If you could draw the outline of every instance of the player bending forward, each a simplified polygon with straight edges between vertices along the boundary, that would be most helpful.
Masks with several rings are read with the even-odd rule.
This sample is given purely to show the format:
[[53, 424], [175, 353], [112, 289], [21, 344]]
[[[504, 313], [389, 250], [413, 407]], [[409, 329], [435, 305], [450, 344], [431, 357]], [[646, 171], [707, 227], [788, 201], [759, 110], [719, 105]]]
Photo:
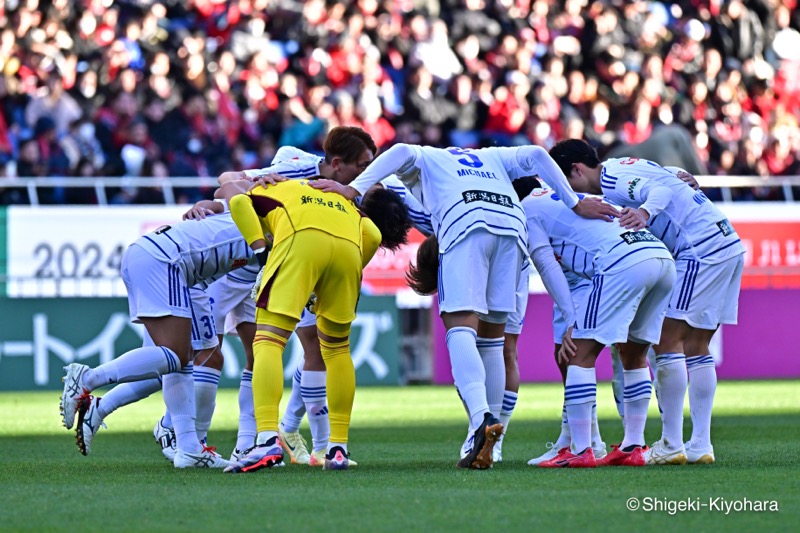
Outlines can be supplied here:
[[[669, 304], [660, 342], [655, 348], [659, 404], [662, 411], [662, 436], [646, 454], [648, 464], [714, 463], [715, 457], [710, 438], [711, 413], [717, 381], [714, 362], [709, 349], [709, 341], [720, 324], [737, 323], [739, 293], [743, 268], [744, 247], [730, 222], [702, 193], [689, 187], [669, 171], [650, 161], [639, 159], [612, 159], [601, 164], [594, 149], [583, 140], [565, 140], [552, 147], [551, 153], [576, 190], [605, 195], [611, 201], [625, 207], [621, 219], [623, 226], [634, 230], [646, 227], [668, 247], [675, 259], [678, 280]], [[687, 367], [690, 380], [688, 384], [693, 437], [683, 444], [683, 404], [687, 386]]]

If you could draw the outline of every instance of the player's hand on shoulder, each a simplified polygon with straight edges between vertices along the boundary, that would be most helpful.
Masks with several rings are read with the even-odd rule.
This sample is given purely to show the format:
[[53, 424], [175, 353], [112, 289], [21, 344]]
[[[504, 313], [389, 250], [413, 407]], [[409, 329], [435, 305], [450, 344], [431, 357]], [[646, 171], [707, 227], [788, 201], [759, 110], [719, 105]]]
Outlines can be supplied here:
[[206, 217], [214, 214], [214, 212], [209, 209], [203, 207], [195, 206], [183, 214], [182, 220], [201, 220], [206, 218]]
[[262, 174], [248, 179], [254, 183], [251, 189], [256, 187], [260, 185], [265, 188], [269, 185], [274, 185], [280, 182], [289, 180], [287, 178], [278, 174], [272, 173], [268, 173], [266, 174]]
[[700, 186], [698, 181], [696, 179], [691, 173], [681, 170], [676, 175], [680, 180], [689, 185], [695, 190], [699, 190]]
[[314, 188], [326, 192], [331, 192], [336, 193], [350, 200], [352, 200], [359, 195], [358, 191], [350, 187], [329, 179], [317, 179], [309, 182], [309, 185]]
[[631, 208], [627, 207], [622, 210], [619, 222], [622, 227], [636, 231], [642, 230], [647, 226], [647, 222], [649, 219], [649, 215], [646, 210], [639, 208]]
[[607, 203], [603, 202], [600, 198], [592, 197], [586, 197], [578, 201], [573, 210], [576, 214], [584, 218], [593, 219], [599, 219], [609, 221], [616, 217], [619, 217], [619, 213], [615, 207]]

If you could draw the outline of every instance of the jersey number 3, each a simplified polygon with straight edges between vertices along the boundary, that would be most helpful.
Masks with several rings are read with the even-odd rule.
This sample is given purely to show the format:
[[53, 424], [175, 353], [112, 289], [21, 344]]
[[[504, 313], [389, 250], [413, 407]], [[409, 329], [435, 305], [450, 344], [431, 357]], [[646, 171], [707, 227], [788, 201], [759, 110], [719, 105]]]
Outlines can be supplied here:
[[467, 156], [462, 158], [458, 159], [458, 162], [465, 166], [472, 168], [479, 168], [483, 166], [483, 164], [477, 156], [463, 149], [453, 147], [446, 150], [451, 154], [458, 156]]

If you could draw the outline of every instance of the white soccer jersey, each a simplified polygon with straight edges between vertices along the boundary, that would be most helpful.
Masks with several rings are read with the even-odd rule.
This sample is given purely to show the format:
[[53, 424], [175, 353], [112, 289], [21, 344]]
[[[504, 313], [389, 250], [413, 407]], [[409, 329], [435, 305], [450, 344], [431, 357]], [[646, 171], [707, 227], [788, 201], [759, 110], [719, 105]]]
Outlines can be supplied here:
[[431, 219], [431, 215], [403, 184], [397, 176], [393, 175], [382, 180], [382, 184], [387, 188], [397, 193], [403, 200], [408, 210], [410, 219], [415, 228], [425, 235], [428, 236], [434, 233]]
[[528, 222], [529, 239], [528, 248], [530, 253], [543, 246], [551, 246], [562, 268], [587, 279], [592, 279], [595, 275], [615, 273], [650, 258], [673, 259], [664, 244], [646, 230], [633, 231], [622, 228], [616, 219], [611, 222], [582, 218], [566, 207], [554, 191], [538, 189], [522, 201]]
[[377, 158], [350, 186], [362, 194], [374, 184], [392, 174], [396, 174], [410, 191], [431, 214], [433, 229], [439, 241], [440, 251], [445, 253], [474, 229], [483, 229], [497, 235], [515, 236], [522, 250], [526, 250], [527, 232], [523, 212], [511, 183], [513, 178], [537, 174], [563, 195], [571, 208], [578, 200], [562, 173], [542, 147], [531, 146], [512, 148], [488, 148], [477, 150], [454, 148], [445, 149], [398, 144]]
[[661, 210], [650, 211], [651, 215], [648, 225], [651, 232], [665, 243], [675, 258], [691, 259], [706, 264], [716, 264], [744, 253], [745, 249], [733, 227], [722, 212], [700, 190], [696, 191], [667, 170], [655, 163], [644, 159], [627, 158], [623, 159], [611, 159], [603, 163], [601, 184], [604, 195], [612, 202], [621, 206], [639, 208], [645, 204], [651, 191], [660, 187], [667, 187], [672, 193], [671, 201]]
[[258, 264], [254, 254], [247, 244], [229, 213], [225, 213], [200, 220], [188, 220], [160, 228], [137, 239], [134, 244], [142, 247], [152, 256], [162, 262], [180, 266], [185, 278], [186, 286], [191, 287], [197, 285], [205, 289], [216, 280], [237, 269], [247, 266], [253, 267]]
[[270, 166], [260, 169], [253, 169], [245, 170], [244, 173], [249, 179], [264, 174], [272, 173], [281, 175], [291, 179], [307, 179], [319, 175], [319, 166], [325, 159], [292, 147], [282, 147], [277, 153]]

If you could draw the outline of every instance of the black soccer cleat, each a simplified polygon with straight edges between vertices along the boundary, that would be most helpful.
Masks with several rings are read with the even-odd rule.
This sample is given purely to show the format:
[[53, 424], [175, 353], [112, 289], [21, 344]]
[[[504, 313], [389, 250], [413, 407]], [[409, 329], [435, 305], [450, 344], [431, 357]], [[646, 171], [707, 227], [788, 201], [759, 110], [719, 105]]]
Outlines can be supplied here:
[[456, 465], [461, 468], [478, 469], [490, 469], [493, 463], [492, 452], [494, 446], [503, 434], [503, 426], [498, 419], [491, 415], [491, 413], [486, 413], [483, 423], [479, 427], [474, 434], [472, 450], [463, 458]]

